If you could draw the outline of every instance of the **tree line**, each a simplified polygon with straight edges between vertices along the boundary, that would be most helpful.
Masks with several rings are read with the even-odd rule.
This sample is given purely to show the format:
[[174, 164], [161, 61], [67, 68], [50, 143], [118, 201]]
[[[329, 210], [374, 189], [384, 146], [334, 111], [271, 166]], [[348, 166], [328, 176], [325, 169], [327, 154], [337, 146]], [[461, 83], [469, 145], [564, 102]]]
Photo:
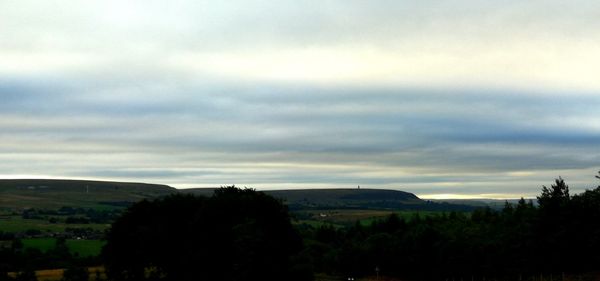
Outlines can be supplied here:
[[344, 276], [359, 276], [376, 275], [375, 268], [382, 274], [413, 280], [478, 280], [494, 278], [501, 280], [517, 280], [541, 274], [558, 276], [598, 271], [600, 262], [600, 187], [571, 196], [568, 185], [559, 177], [550, 187], [543, 187], [536, 206], [533, 202], [522, 199], [516, 204], [506, 203], [502, 211], [495, 211], [488, 208], [479, 209], [469, 214], [454, 212], [437, 216], [421, 217], [417, 215], [413, 219], [406, 220], [393, 214], [366, 227], [358, 223], [349, 228], [324, 227], [303, 229], [304, 247], [300, 255], [306, 259], [314, 271]]

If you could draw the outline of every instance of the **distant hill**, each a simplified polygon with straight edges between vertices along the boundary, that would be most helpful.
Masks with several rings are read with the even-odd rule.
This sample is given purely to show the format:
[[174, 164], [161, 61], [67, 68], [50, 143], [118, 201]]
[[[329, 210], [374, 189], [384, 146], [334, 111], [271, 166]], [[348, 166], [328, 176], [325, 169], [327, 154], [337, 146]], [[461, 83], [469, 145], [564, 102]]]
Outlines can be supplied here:
[[407, 192], [392, 190], [366, 189], [318, 189], [314, 190], [308, 189], [302, 190], [284, 190], [266, 191], [266, 193], [278, 198], [283, 199], [292, 209], [303, 208], [353, 208], [357, 209], [370, 208], [411, 208], [409, 206], [422, 205], [424, 202], [413, 194]]
[[59, 208], [63, 206], [81, 207], [88, 208], [105, 208], [119, 206], [124, 206], [145, 199], [151, 199], [170, 194], [177, 193], [177, 189], [166, 185], [138, 183], [96, 181], [74, 180], [22, 179], [24, 180], [0, 180], [0, 208], [22, 209], [31, 208]]
[[[422, 200], [415, 195], [407, 192], [395, 190], [373, 189], [302, 189], [298, 190], [272, 190], [264, 191], [265, 193], [282, 200], [288, 205], [291, 210], [316, 209], [384, 209], [407, 210], [443, 210], [447, 211], [454, 210], [471, 210], [473, 207], [458, 204], [438, 203]], [[214, 192], [214, 188], [181, 189], [180, 192], [209, 196]]]
[[[172, 194], [180, 193], [211, 196], [216, 188], [176, 189], [166, 185], [120, 182], [73, 180], [22, 179], [24, 180], [0, 180], [0, 209], [26, 209], [30, 208], [57, 209], [64, 206], [101, 209], [106, 208], [124, 207], [144, 199], [152, 199]], [[419, 210], [446, 211], [455, 210], [460, 211], [474, 208], [461, 204], [437, 203], [422, 200], [412, 193], [395, 190], [371, 189], [303, 189], [301, 190], [271, 190], [263, 192], [282, 200], [292, 210], [321, 209], [368, 209], [391, 210]]]

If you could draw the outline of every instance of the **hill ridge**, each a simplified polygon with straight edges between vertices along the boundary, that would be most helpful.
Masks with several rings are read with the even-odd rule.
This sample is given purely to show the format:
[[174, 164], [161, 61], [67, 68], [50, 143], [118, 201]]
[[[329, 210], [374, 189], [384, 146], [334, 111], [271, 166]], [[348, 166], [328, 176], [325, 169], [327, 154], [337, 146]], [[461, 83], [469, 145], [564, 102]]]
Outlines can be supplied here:
[[[179, 189], [166, 185], [134, 182], [62, 179], [2, 179], [0, 183], [0, 209], [55, 208], [66, 206], [88, 208], [106, 208], [123, 207], [145, 199], [152, 199], [174, 194], [190, 194], [206, 196], [211, 196], [217, 188], [201, 188]], [[456, 205], [426, 201], [421, 199], [413, 193], [393, 189], [359, 188], [322, 188], [314, 189], [258, 190], [283, 201], [291, 210], [308, 209], [373, 209], [406, 210], [449, 210], [460, 209], [460, 205]]]
[[34, 208], [59, 208], [65, 206], [69, 206], [89, 208], [106, 208], [111, 206], [121, 206], [145, 199], [149, 199], [177, 193], [177, 189], [167, 185], [152, 184], [146, 183], [87, 180], [60, 179], [0, 179], [0, 208], [15, 208], [19, 209]]

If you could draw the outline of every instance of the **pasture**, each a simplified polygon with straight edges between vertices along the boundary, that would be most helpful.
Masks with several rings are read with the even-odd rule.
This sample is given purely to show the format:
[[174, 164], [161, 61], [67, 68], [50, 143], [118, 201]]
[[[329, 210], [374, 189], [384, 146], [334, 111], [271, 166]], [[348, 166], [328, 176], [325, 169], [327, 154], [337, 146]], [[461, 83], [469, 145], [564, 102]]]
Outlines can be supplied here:
[[67, 224], [63, 222], [52, 223], [47, 220], [41, 219], [24, 219], [20, 216], [13, 215], [11, 216], [7, 216], [0, 218], [0, 232], [19, 233], [35, 230], [45, 233], [64, 233], [67, 228], [90, 228], [93, 230], [103, 231], [109, 227], [109, 224]]
[[[66, 239], [66, 245], [71, 255], [79, 257], [91, 257], [98, 256], [106, 242], [101, 240], [88, 240]], [[30, 238], [28, 239], [22, 239], [22, 241], [24, 248], [28, 248], [37, 249], [43, 252], [46, 252], [53, 249], [56, 245], [57, 238]]]

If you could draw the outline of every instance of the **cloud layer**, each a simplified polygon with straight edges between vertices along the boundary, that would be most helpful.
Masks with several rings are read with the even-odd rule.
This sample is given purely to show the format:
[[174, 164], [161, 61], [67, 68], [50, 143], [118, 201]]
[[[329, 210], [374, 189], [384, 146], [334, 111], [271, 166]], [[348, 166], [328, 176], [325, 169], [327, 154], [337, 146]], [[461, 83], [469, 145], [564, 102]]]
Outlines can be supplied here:
[[344, 187], [356, 186], [403, 189], [422, 195], [449, 194], [492, 197], [534, 196], [541, 186], [561, 174], [578, 190], [591, 187], [600, 158], [600, 92], [597, 74], [600, 70], [600, 5], [590, 0], [565, 5], [560, 1], [504, 1], [491, 4], [478, 1], [421, 1], [411, 4], [398, 2], [328, 1], [317, 4], [283, 1], [203, 2], [115, 1], [68, 3], [64, 1], [0, 2], [0, 43], [0, 177], [71, 177], [158, 182], [183, 187], [235, 184], [259, 188]]

